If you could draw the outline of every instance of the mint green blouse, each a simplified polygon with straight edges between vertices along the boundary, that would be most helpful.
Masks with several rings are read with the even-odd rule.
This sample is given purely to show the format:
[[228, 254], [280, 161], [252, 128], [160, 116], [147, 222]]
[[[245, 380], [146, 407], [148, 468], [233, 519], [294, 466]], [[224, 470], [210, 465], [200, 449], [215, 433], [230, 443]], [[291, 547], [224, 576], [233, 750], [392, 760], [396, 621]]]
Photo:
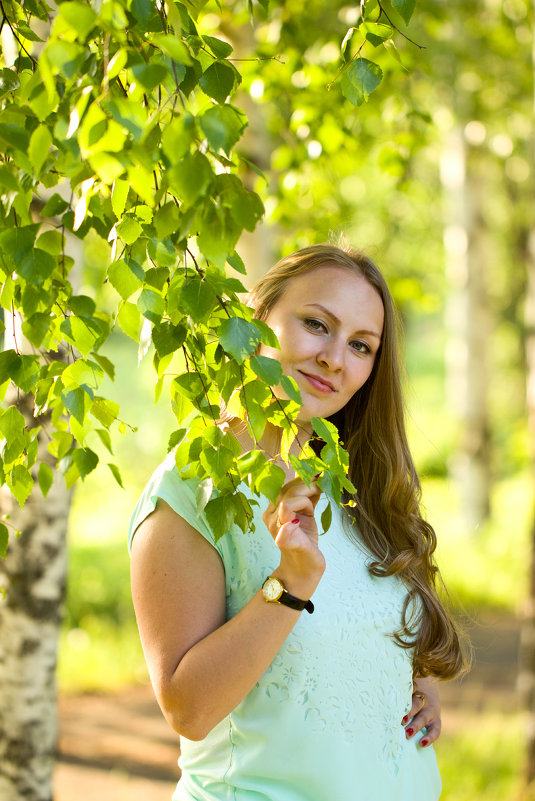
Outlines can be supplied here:
[[[411, 707], [412, 683], [411, 653], [396, 645], [390, 634], [399, 627], [406, 590], [397, 577], [375, 578], [365, 569], [370, 555], [347, 537], [339, 512], [319, 544], [326, 558], [326, 571], [313, 597], [315, 612], [311, 615], [304, 611], [271, 665], [244, 700], [199, 743], [181, 737], [181, 777], [172, 801], [438, 801], [441, 785], [433, 746], [420, 747], [421, 733], [407, 742], [401, 720]], [[279, 552], [261, 518], [263, 509], [255, 506], [255, 532], [244, 535], [236, 526], [215, 544], [204, 516], [197, 513], [195, 498], [196, 479], [181, 479], [172, 452], [151, 478], [135, 508], [130, 523], [129, 544], [137, 527], [154, 509], [160, 497], [214, 546], [220, 555], [225, 569], [227, 616], [231, 619], [252, 597], [279, 562]], [[325, 501], [321, 498], [317, 510], [318, 520]]]

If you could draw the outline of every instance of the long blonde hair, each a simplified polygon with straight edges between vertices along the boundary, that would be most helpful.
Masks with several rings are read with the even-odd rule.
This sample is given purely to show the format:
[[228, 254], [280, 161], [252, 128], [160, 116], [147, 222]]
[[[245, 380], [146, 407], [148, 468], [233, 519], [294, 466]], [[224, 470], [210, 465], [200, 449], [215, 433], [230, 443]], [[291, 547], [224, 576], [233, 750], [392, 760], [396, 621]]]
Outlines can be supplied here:
[[437, 584], [440, 579], [433, 555], [436, 547], [435, 531], [423, 518], [420, 511], [421, 489], [406, 437], [400, 372], [398, 316], [386, 281], [373, 261], [363, 253], [327, 245], [317, 245], [300, 250], [282, 259], [259, 280], [251, 292], [250, 301], [257, 318], [265, 320], [292, 278], [323, 266], [335, 266], [355, 272], [366, 279], [380, 295], [384, 308], [384, 323], [382, 339], [370, 377], [345, 406], [330, 418], [337, 428], [350, 457], [349, 477], [358, 490], [347, 529], [350, 537], [361, 541], [374, 558], [368, 570], [377, 577], [399, 575], [408, 587], [401, 627], [393, 636], [402, 648], [414, 648], [413, 661], [415, 676], [434, 675], [441, 678], [453, 678], [463, 670], [466, 660], [458, 629], [438, 596]]

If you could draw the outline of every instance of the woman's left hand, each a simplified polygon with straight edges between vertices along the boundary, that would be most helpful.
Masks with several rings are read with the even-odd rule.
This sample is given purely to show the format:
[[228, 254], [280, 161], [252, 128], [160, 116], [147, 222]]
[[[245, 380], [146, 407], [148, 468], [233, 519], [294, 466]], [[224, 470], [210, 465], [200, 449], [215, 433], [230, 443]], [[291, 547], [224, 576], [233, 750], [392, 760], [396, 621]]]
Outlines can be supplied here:
[[403, 719], [402, 724], [405, 728], [407, 739], [411, 739], [426, 726], [426, 733], [420, 742], [420, 747], [426, 747], [437, 740], [441, 731], [441, 711], [437, 680], [432, 677], [414, 679], [411, 709]]

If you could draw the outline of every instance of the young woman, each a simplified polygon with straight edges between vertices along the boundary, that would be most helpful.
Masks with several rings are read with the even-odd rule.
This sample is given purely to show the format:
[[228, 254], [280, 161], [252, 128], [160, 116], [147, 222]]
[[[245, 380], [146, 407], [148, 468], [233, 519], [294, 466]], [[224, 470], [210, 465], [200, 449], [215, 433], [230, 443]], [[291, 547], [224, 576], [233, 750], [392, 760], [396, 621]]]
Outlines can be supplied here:
[[[282, 260], [259, 281], [250, 298], [257, 317], [266, 321], [279, 337], [280, 351], [262, 346], [262, 353], [280, 361], [285, 373], [295, 379], [302, 396], [294, 454], [312, 434], [310, 418], [324, 416], [336, 424], [350, 456], [349, 476], [358, 491], [355, 506], [338, 509], [328, 533], [319, 540], [317, 520], [327, 501], [314, 481], [309, 488], [279, 459], [288, 477], [275, 506], [267, 501], [256, 513], [254, 535], [232, 529], [215, 544], [206, 521], [196, 513], [195, 479], [182, 479], [171, 455], [152, 477], [133, 514], [130, 530], [133, 598], [145, 655], [157, 699], [170, 725], [181, 735], [181, 778], [174, 796], [175, 801], [437, 801], [442, 790], [432, 744], [441, 731], [436, 678], [451, 678], [462, 670], [463, 659], [456, 629], [436, 594], [435, 534], [419, 512], [419, 484], [405, 437], [393, 302], [383, 277], [369, 257], [323, 244], [302, 250]], [[271, 425], [260, 443], [268, 457], [277, 461], [281, 432]], [[228, 423], [246, 451], [252, 447], [243, 423]]]

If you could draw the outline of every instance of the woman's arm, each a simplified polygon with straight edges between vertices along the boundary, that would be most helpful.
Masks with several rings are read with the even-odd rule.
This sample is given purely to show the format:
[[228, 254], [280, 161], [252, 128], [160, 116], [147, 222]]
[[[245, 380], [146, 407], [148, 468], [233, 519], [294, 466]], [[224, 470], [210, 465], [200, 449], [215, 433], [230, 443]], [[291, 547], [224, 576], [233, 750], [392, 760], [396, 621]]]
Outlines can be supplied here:
[[414, 679], [414, 690], [412, 700], [412, 706], [410, 712], [403, 718], [402, 723], [405, 727], [406, 735], [408, 740], [423, 728], [427, 727], [427, 732], [420, 742], [422, 748], [438, 740], [441, 730], [441, 709], [438, 686], [438, 680], [432, 677]]
[[[298, 619], [300, 613], [278, 603], [267, 603], [259, 590], [252, 599], [235, 617], [225, 623], [225, 579], [223, 566], [218, 552], [195, 530], [161, 500], [156, 510], [138, 527], [133, 541], [131, 573], [133, 599], [144, 652], [155, 693], [166, 719], [177, 732], [192, 740], [201, 739], [243, 700], [270, 664]], [[317, 532], [312, 514], [320, 492], [314, 484], [311, 488], [295, 480], [286, 485], [276, 508], [271, 505], [263, 517], [281, 552], [281, 562], [273, 574], [281, 579], [291, 594], [306, 600], [312, 595], [324, 571], [324, 559], [317, 545]]]

